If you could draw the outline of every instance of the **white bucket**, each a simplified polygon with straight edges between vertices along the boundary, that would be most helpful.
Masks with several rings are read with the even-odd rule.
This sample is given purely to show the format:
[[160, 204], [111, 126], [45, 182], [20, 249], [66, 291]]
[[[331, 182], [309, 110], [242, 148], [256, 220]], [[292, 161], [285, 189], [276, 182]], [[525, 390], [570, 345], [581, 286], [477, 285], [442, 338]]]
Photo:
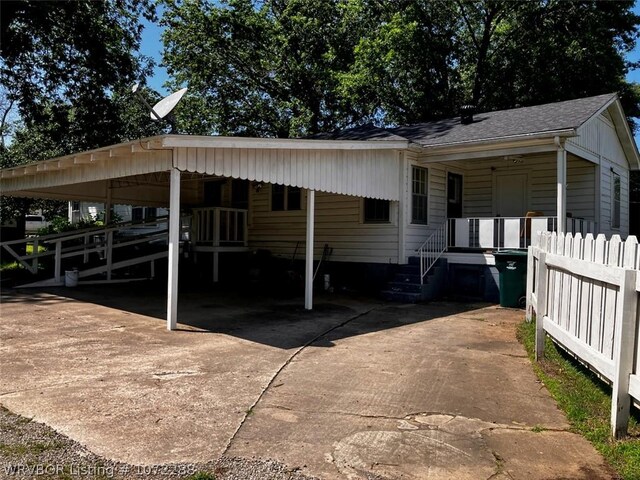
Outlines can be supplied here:
[[78, 284], [79, 274], [78, 270], [68, 270], [66, 271], [65, 272], [65, 282], [64, 280], [65, 287], [76, 287]]

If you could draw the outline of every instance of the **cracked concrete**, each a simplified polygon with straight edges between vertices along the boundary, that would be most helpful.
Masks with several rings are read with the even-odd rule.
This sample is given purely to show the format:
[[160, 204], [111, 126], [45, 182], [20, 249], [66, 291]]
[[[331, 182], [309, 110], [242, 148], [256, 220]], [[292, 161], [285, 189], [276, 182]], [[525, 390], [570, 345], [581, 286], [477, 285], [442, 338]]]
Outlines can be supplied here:
[[[321, 478], [418, 479], [462, 478], [504, 480], [548, 478], [593, 479], [613, 477], [599, 455], [584, 439], [568, 431], [568, 423], [535, 377], [521, 346], [515, 340], [515, 326], [522, 318], [522, 312], [484, 305], [441, 303], [422, 305], [383, 305], [374, 301], [332, 296], [317, 299], [316, 310], [306, 313], [297, 301], [268, 301], [223, 295], [181, 294], [180, 331], [168, 333], [164, 328], [164, 298], [153, 291], [133, 292], [120, 286], [57, 291], [77, 298], [46, 294], [3, 294], [0, 329], [0, 403], [13, 411], [46, 423], [107, 458], [135, 464], [216, 460], [220, 455], [271, 458]], [[110, 307], [98, 305], [108, 295]]]

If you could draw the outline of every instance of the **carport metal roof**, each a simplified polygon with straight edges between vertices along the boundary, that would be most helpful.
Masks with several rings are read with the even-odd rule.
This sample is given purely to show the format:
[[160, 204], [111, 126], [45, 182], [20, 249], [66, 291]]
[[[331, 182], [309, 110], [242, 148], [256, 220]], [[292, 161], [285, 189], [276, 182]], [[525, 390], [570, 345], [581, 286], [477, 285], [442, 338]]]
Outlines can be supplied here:
[[181, 199], [188, 199], [193, 191], [181, 173], [219, 176], [300, 187], [308, 190], [305, 273], [305, 308], [312, 309], [313, 281], [313, 255], [315, 191], [397, 201], [400, 197], [401, 151], [409, 148], [409, 140], [370, 140], [362, 141], [291, 139], [273, 139], [164, 135], [6, 169], [0, 170], [0, 192], [5, 195], [78, 200], [95, 200], [107, 203], [152, 204], [167, 204], [170, 210], [168, 253], [167, 329], [174, 330], [177, 326], [180, 211]]
[[[175, 168], [182, 172], [212, 175], [294, 186], [332, 193], [390, 200], [399, 200], [399, 151], [408, 148], [410, 142], [402, 140], [370, 140], [364, 141], [285, 139], [267, 139], [178, 135], [164, 135], [105, 147], [80, 153], [1, 170], [0, 189], [4, 195], [102, 201], [106, 198], [107, 181], [134, 177], [138, 188], [144, 184], [166, 186], [169, 178], [152, 175]], [[167, 188], [157, 189], [149, 188], [137, 194], [116, 188], [111, 199], [113, 203], [139, 201], [143, 204], [166, 204], [168, 200]]]

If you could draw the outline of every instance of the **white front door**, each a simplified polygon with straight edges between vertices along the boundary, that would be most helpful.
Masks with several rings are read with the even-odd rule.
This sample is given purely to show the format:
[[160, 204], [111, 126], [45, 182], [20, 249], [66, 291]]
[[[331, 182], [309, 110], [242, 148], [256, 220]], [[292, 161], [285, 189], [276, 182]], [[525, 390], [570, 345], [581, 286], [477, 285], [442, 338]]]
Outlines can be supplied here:
[[496, 216], [507, 217], [524, 217], [528, 209], [527, 200], [527, 189], [528, 179], [526, 173], [512, 174], [500, 174], [495, 175], [495, 200], [494, 204]]

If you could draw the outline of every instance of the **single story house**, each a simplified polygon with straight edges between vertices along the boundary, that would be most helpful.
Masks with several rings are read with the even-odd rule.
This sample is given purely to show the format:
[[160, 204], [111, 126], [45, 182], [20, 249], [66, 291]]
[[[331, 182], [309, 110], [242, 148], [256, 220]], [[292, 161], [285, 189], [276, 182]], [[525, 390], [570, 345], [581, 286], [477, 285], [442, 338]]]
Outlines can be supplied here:
[[640, 156], [616, 93], [555, 103], [484, 113], [394, 128], [360, 127], [304, 139], [244, 138], [213, 136], [162, 135], [2, 170], [0, 182], [2, 194], [166, 208], [170, 210], [168, 304], [168, 327], [175, 328], [176, 316], [180, 213], [191, 215], [192, 250], [214, 258], [212, 274], [215, 278], [218, 257], [227, 253], [263, 249], [287, 259], [305, 250], [306, 307], [311, 308], [314, 263], [329, 251], [336, 272], [385, 281], [397, 270], [401, 276], [388, 289], [418, 300], [428, 295], [428, 276], [446, 260], [451, 288], [472, 291], [491, 299], [496, 293], [493, 251], [503, 248], [526, 248], [536, 230], [548, 230], [627, 235], [629, 222], [629, 170], [640, 170]]

